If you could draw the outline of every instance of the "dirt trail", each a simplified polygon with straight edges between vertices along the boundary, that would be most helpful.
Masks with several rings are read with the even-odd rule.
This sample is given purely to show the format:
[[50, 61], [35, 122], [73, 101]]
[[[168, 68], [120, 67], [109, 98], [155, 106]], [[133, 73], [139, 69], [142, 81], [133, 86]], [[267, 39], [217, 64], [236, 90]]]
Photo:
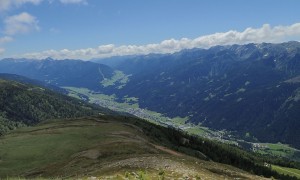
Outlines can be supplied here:
[[184, 155], [180, 153], [173, 150], [169, 149], [165, 147], [150, 143], [151, 145], [155, 147], [155, 148], [167, 153], [171, 154], [172, 155], [179, 156], [180, 157]]

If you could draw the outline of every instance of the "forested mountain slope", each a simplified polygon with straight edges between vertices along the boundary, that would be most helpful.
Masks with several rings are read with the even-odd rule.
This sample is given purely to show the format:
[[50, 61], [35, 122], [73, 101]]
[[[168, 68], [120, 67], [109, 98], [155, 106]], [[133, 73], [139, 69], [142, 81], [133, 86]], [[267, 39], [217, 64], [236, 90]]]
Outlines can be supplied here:
[[[2, 134], [18, 127], [24, 126], [33, 125], [45, 120], [55, 118], [66, 118], [77, 117], [96, 114], [96, 113], [106, 111], [98, 107], [94, 107], [76, 99], [52, 91], [41, 87], [10, 80], [0, 79], [0, 134]], [[6, 74], [6, 79], [8, 76]]]

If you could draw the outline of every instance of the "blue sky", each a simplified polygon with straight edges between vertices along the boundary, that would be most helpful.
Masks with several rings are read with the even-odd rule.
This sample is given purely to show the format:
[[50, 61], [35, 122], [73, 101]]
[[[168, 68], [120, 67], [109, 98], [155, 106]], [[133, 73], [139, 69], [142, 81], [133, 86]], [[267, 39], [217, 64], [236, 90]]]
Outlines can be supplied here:
[[278, 42], [292, 40], [300, 40], [300, 0], [253, 0], [249, 1], [243, 0], [0, 0], [0, 57], [16, 57], [39, 58], [51, 57], [59, 59], [69, 58], [86, 59], [118, 55], [174, 52], [186, 48], [200, 47], [205, 48], [220, 44], [240, 44], [252, 42]]

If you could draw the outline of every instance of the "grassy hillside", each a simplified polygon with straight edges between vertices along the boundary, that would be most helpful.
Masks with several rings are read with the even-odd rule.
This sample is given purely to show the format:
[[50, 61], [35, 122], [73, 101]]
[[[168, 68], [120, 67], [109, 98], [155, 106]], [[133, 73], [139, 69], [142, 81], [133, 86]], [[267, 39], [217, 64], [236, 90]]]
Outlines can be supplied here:
[[30, 127], [17, 130], [1, 138], [0, 141], [1, 146], [0, 153], [0, 178], [11, 177], [16, 177], [31, 178], [35, 177], [76, 178], [82, 177], [115, 178], [134, 178], [143, 177], [147, 179], [180, 178], [199, 178], [222, 179], [226, 178], [261, 179], [260, 177], [252, 175], [246, 172], [230, 166], [194, 158], [170, 149], [164, 146], [160, 143], [152, 140], [143, 133], [143, 128], [138, 127], [129, 122], [122, 122], [121, 119], [110, 117], [102, 117], [98, 118], [72, 119], [62, 121], [56, 120], [45, 122], [35, 127]]
[[18, 127], [32, 125], [36, 124], [47, 119], [56, 118], [67, 118], [76, 117], [94, 114], [101, 111], [99, 107], [96, 111], [93, 107], [74, 98], [69, 97], [38, 86], [35, 86], [15, 81], [0, 79], [0, 135], [10, 130], [14, 129]]
[[[207, 140], [189, 136], [179, 131], [154, 125], [140, 119], [126, 117], [124, 116], [108, 116], [104, 116], [59, 120], [53, 120], [40, 123], [38, 126], [22, 128], [11, 132], [0, 139], [0, 178], [12, 177], [17, 178], [33, 178], [37, 177], [52, 178], [77, 178], [96, 177], [100, 179], [112, 178], [113, 179], [170, 179], [174, 178], [197, 179], [232, 179], [236, 178], [243, 179], [264, 179], [248, 172], [263, 174], [267, 177], [273, 176], [278, 178], [285, 179], [291, 178], [287, 176], [282, 176], [261, 165], [262, 162], [254, 156], [236, 148], [225, 145], [220, 145]], [[217, 162], [227, 163], [239, 167], [239, 164], [244, 166], [245, 171], [232, 166], [218, 163]]]

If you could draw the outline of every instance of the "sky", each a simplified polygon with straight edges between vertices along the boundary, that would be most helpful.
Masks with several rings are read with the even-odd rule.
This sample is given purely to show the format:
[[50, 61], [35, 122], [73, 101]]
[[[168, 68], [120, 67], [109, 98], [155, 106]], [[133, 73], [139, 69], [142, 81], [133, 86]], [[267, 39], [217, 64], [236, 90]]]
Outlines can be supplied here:
[[137, 54], [162, 53], [171, 53], [189, 48], [207, 48], [217, 45], [224, 45], [269, 42], [276, 43], [294, 40], [300, 41], [300, 0], [185, 0], [0, 0], [0, 58], [12, 57], [17, 58], [41, 59], [49, 57], [56, 59], [81, 59], [86, 60], [96, 58]]

